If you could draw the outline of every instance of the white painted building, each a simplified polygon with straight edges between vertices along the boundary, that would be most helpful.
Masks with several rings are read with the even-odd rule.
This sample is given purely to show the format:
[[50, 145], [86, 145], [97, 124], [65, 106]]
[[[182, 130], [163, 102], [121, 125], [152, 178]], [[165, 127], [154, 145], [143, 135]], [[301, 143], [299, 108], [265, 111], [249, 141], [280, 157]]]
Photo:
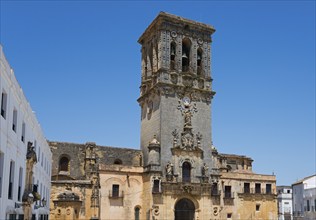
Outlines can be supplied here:
[[47, 219], [49, 212], [49, 202], [45, 205], [45, 200], [49, 201], [51, 184], [50, 182], [51, 170], [51, 161], [52, 155], [49, 147], [34, 113], [29, 103], [25, 97], [21, 87], [15, 77], [14, 72], [7, 61], [0, 44], [0, 90], [1, 94], [0, 137], [0, 219], [26, 219], [23, 212], [26, 203], [22, 201], [26, 186], [26, 179], [27, 173], [32, 173], [26, 169], [26, 158], [28, 142], [32, 142], [37, 157], [37, 161], [33, 168], [33, 174], [31, 178], [33, 184], [30, 188], [36, 190], [35, 184], [37, 184], [37, 190], [41, 200], [31, 203], [32, 213], [32, 219]]
[[277, 193], [278, 203], [278, 220], [291, 220], [293, 219], [292, 214], [293, 209], [292, 206], [292, 190], [291, 186], [277, 186], [277, 190], [278, 194]]
[[311, 220], [315, 220], [316, 218], [316, 175], [314, 175], [305, 178], [292, 184], [293, 196], [293, 214], [294, 220], [298, 219]]

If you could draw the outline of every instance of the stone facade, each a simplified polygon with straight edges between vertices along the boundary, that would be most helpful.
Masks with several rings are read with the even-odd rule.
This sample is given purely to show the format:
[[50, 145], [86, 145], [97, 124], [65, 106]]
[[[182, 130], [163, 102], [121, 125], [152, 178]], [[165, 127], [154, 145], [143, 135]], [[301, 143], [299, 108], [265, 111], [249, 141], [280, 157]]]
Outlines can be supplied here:
[[[96, 218], [103, 219], [174, 219], [178, 220], [207, 219], [277, 219], [276, 180], [275, 175], [263, 175], [252, 173], [252, 159], [245, 156], [219, 153], [212, 143], [211, 120], [211, 103], [215, 93], [212, 89], [211, 66], [211, 36], [216, 30], [211, 26], [162, 12], [161, 11], [138, 40], [141, 45], [142, 65], [142, 77], [138, 102], [141, 108], [141, 150], [97, 146], [91, 143], [78, 144], [51, 142], [50, 145], [54, 156], [53, 167], [57, 167], [53, 172], [51, 207], [51, 219], [62, 218], [64, 212], [69, 218], [82, 219]], [[93, 157], [89, 156], [89, 152], [93, 152]], [[94, 172], [90, 171], [92, 165]]]

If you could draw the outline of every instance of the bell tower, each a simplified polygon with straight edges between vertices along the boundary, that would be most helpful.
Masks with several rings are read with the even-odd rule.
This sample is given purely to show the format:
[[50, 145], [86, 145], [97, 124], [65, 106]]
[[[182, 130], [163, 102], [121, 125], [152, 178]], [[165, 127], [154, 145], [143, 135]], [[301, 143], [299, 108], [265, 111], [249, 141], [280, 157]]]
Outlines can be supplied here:
[[[212, 26], [169, 14], [161, 11], [137, 41], [141, 44], [141, 75], [140, 96], [138, 100], [141, 110], [141, 148], [143, 152], [145, 171], [161, 171], [163, 175], [183, 181], [199, 182], [198, 176], [208, 175], [203, 170], [203, 164], [213, 168], [212, 153], [211, 108], [211, 101], [215, 93], [212, 89], [211, 66], [211, 35], [216, 31]], [[153, 148], [149, 146], [154, 137], [160, 148], [155, 148], [157, 153], [153, 154]], [[155, 155], [154, 159], [150, 156]]]

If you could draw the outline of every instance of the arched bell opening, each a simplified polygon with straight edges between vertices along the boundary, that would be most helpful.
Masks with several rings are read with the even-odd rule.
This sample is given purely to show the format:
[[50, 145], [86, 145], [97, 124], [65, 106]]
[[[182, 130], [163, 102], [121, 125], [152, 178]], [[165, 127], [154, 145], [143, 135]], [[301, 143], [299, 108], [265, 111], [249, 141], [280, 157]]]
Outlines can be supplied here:
[[191, 44], [191, 42], [188, 38], [184, 38], [182, 41], [182, 71], [185, 72], [189, 71], [190, 61]]

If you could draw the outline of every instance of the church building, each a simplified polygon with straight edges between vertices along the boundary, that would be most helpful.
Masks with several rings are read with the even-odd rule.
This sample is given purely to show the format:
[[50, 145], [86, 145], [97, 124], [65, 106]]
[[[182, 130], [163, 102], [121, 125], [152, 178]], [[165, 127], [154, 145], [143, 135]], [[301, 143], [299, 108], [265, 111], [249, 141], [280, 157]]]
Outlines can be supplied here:
[[211, 114], [212, 100], [216, 92], [212, 91], [211, 60], [212, 34], [216, 31], [212, 26], [163, 12], [160, 12], [137, 41], [141, 46], [141, 76], [140, 95], [138, 101], [141, 111], [141, 137], [140, 150], [101, 146], [91, 142], [78, 144], [53, 141], [49, 142], [53, 156], [50, 210], [50, 219], [133, 219], [137, 220], [172, 219], [179, 220], [208, 219], [277, 219], [276, 176], [257, 174], [252, 171], [252, 159], [246, 156], [219, 153], [212, 143]]

